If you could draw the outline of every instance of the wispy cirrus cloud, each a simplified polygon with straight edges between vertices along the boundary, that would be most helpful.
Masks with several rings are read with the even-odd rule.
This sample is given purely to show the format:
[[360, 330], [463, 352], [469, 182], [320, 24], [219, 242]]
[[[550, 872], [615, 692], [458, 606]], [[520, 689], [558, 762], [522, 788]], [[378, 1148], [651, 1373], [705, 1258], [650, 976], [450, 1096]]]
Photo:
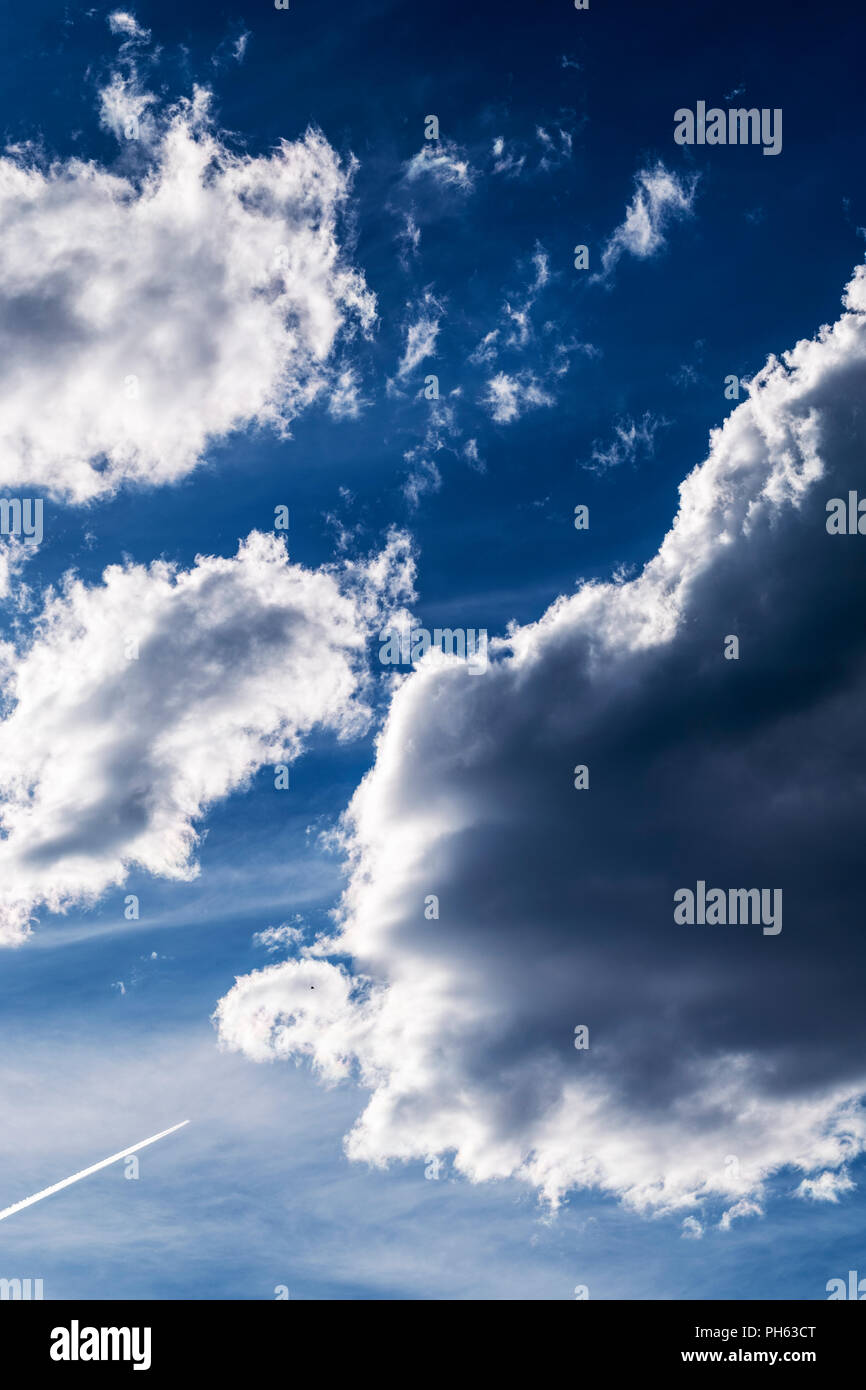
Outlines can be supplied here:
[[409, 184], [427, 180], [440, 187], [466, 193], [471, 192], [475, 185], [476, 174], [471, 165], [467, 154], [453, 140], [441, 139], [426, 144], [405, 164], [403, 173], [404, 181]]
[[665, 233], [671, 222], [692, 215], [698, 175], [681, 178], [669, 172], [660, 160], [652, 169], [641, 170], [635, 177], [635, 193], [622, 222], [609, 237], [602, 251], [602, 273], [593, 276], [594, 282], [610, 277], [621, 257], [627, 254], [643, 260], [659, 253], [666, 244]]
[[628, 416], [615, 423], [612, 441], [606, 445], [597, 440], [593, 445], [590, 460], [583, 463], [583, 467], [592, 472], [603, 473], [627, 463], [633, 463], [642, 452], [652, 457], [655, 446], [655, 437], [659, 430], [667, 427], [671, 423], [663, 417], [654, 416], [651, 412], [645, 412], [638, 422]]
[[418, 305], [414, 307], [405, 328], [405, 344], [404, 351], [397, 368], [397, 375], [400, 380], [405, 380], [424, 359], [434, 354], [444, 311], [441, 304], [430, 291], [426, 291]]

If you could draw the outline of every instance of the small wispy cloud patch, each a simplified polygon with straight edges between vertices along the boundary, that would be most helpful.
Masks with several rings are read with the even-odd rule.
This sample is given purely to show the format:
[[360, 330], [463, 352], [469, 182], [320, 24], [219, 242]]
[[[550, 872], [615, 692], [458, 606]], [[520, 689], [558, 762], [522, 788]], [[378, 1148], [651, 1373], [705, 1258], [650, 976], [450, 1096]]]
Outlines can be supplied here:
[[122, 35], [126, 38], [147, 42], [150, 38], [150, 31], [139, 25], [132, 13], [118, 10], [111, 13], [108, 17], [108, 23], [111, 33], [117, 35]]
[[510, 424], [532, 409], [543, 406], [554, 406], [555, 398], [542, 385], [532, 372], [527, 370], [514, 375], [503, 372], [498, 373], [487, 383], [487, 390], [483, 400], [494, 422], [498, 424]]
[[602, 272], [592, 278], [598, 280], [609, 277], [623, 254], [628, 254], [640, 259], [646, 259], [660, 252], [665, 244], [665, 231], [672, 221], [691, 215], [698, 176], [694, 175], [682, 180], [667, 170], [660, 161], [653, 169], [640, 171], [635, 178], [636, 190], [623, 221], [614, 231], [605, 245], [602, 255]]
[[415, 310], [415, 317], [407, 325], [405, 331], [405, 348], [397, 369], [398, 378], [402, 380], [409, 376], [424, 359], [434, 354], [443, 310], [441, 305], [429, 291]]
[[614, 425], [614, 436], [611, 442], [605, 446], [596, 441], [593, 447], [590, 460], [582, 465], [589, 471], [602, 473], [626, 463], [633, 463], [643, 452], [652, 456], [655, 446], [655, 436], [659, 430], [668, 426], [670, 422], [662, 417], [656, 417], [646, 411], [639, 422], [627, 417]]
[[474, 187], [474, 174], [467, 156], [456, 143], [445, 139], [425, 144], [404, 167], [404, 180], [410, 184], [427, 178], [440, 187], [469, 193]]

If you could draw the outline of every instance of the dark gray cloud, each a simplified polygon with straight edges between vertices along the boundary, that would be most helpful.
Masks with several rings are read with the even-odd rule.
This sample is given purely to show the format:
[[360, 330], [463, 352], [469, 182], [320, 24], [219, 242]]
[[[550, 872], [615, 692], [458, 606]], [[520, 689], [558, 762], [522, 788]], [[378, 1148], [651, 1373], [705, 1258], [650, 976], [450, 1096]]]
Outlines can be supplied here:
[[[309, 1015], [302, 995], [307, 973], [324, 966], [309, 956], [248, 975], [220, 1004], [217, 1016], [223, 1042], [258, 1057], [307, 1053], [329, 1078], [357, 1072], [373, 1097], [348, 1140], [349, 1154], [376, 1162], [453, 1150], [456, 1167], [475, 1179], [518, 1173], [555, 1201], [574, 1184], [600, 1185], [642, 1209], [699, 1208], [729, 1220], [758, 1211], [765, 1177], [789, 1163], [813, 1177], [812, 1197], [845, 1190], [844, 1164], [866, 1141], [866, 1056], [861, 831], [864, 809], [864, 630], [866, 536], [828, 536], [825, 503], [866, 479], [866, 274], [861, 266], [849, 286], [841, 320], [758, 373], [746, 400], [712, 436], [708, 458], [682, 485], [680, 511], [658, 554], [633, 582], [588, 585], [491, 649], [496, 657], [482, 676], [470, 676], [461, 663], [423, 664], [396, 692], [373, 771], [355, 795], [345, 826], [351, 870], [336, 947], [370, 985], [360, 997], [341, 974], [325, 1014]], [[755, 925], [678, 925], [673, 918], [673, 893], [702, 879], [709, 887], [782, 889], [784, 925], [774, 937]], [[590, 790], [572, 786], [576, 764], [590, 766]], [[591, 1030], [588, 1051], [572, 1045], [579, 1023]], [[740, 639], [739, 661], [722, 655], [729, 634]], [[439, 919], [425, 918], [425, 897], [438, 895]]]

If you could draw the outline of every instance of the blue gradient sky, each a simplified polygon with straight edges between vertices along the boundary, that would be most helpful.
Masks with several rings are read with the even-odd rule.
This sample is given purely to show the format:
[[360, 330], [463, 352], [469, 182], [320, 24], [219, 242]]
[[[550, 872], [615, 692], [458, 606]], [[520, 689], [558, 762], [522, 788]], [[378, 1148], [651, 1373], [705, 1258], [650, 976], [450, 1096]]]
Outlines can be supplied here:
[[[219, 124], [253, 155], [316, 124], [339, 153], [358, 157], [350, 220], [353, 258], [379, 299], [380, 330], [364, 351], [366, 408], [358, 420], [336, 420], [314, 407], [294, 422], [291, 440], [246, 431], [208, 449], [209, 464], [170, 488], [127, 492], [83, 509], [46, 501], [44, 544], [25, 574], [33, 589], [55, 583], [71, 565], [88, 584], [124, 557], [192, 564], [197, 553], [234, 554], [240, 536], [271, 525], [275, 498], [291, 506], [291, 558], [313, 568], [333, 559], [336, 515], [369, 550], [392, 523], [410, 528], [418, 550], [418, 619], [458, 614], [493, 633], [536, 618], [559, 593], [649, 559], [670, 527], [680, 481], [706, 454], [708, 434], [730, 410], [722, 385], [837, 318], [840, 290], [864, 252], [866, 132], [862, 117], [862, 11], [853, 4], [798, 9], [782, 4], [597, 4], [578, 14], [563, 0], [532, 4], [293, 0], [289, 12], [182, 1], [133, 7], [162, 49], [151, 83], [172, 99], [198, 81], [213, 87]], [[593, 1298], [822, 1299], [826, 1280], [866, 1266], [862, 1159], [849, 1169], [857, 1187], [838, 1205], [792, 1202], [793, 1170], [773, 1177], [764, 1217], [685, 1241], [677, 1218], [639, 1216], [598, 1193], [574, 1192], [553, 1220], [518, 1181], [473, 1185], [446, 1167], [438, 1181], [425, 1180], [423, 1162], [377, 1170], [346, 1160], [341, 1144], [365, 1100], [353, 1082], [323, 1090], [304, 1065], [258, 1064], [219, 1051], [209, 1015], [237, 978], [267, 962], [252, 934], [298, 915], [324, 929], [343, 883], [339, 858], [320, 844], [374, 760], [372, 735], [343, 745], [317, 734], [293, 770], [290, 798], [278, 796], [269, 768], [209, 813], [195, 883], [166, 883], [139, 872], [91, 909], [41, 918], [30, 941], [0, 955], [0, 1207], [184, 1118], [191, 1125], [142, 1154], [140, 1181], [125, 1181], [121, 1164], [0, 1224], [0, 1276], [44, 1278], [46, 1298], [270, 1298], [281, 1283], [297, 1298], [570, 1299], [575, 1285], [589, 1284]], [[112, 161], [115, 143], [97, 123], [95, 92], [117, 53], [103, 8], [36, 3], [5, 9], [0, 28], [0, 122], [6, 142], [40, 139], [50, 154]], [[555, 405], [499, 427], [477, 402], [484, 373], [466, 360], [509, 296], [518, 298], [540, 241], [553, 273], [539, 300], [540, 317], [555, 316], [561, 338], [595, 345], [595, 356], [575, 351]], [[424, 439], [417, 400], [388, 396], [409, 305], [431, 285], [449, 308], [433, 365], [444, 390], [465, 392], [465, 433], [477, 439], [484, 473], [447, 448], [437, 457], [442, 483], [412, 510], [403, 493], [405, 454]], [[568, 128], [574, 151], [554, 169], [511, 180], [486, 178], [464, 199], [408, 194], [398, 175], [422, 144], [426, 113], [479, 164], [496, 134], [519, 143], [535, 165], [544, 153], [535, 128]], [[661, 160], [682, 179], [699, 173], [692, 216], [671, 223], [658, 256], [622, 258], [610, 285], [591, 284], [571, 267], [576, 242], [599, 248], [624, 216], [636, 172]], [[673, 110], [701, 99], [716, 105], [739, 86], [742, 104], [784, 108], [784, 150], [777, 159], [742, 149], [686, 150], [672, 143]], [[621, 419], [647, 414], [661, 420], [653, 447], [601, 474], [584, 467]], [[421, 256], [400, 263], [398, 233], [410, 206], [422, 231]], [[572, 512], [580, 501], [600, 519], [576, 551]], [[123, 921], [124, 894], [140, 895], [141, 921]], [[230, 43], [249, 32], [243, 63], [230, 59]]]

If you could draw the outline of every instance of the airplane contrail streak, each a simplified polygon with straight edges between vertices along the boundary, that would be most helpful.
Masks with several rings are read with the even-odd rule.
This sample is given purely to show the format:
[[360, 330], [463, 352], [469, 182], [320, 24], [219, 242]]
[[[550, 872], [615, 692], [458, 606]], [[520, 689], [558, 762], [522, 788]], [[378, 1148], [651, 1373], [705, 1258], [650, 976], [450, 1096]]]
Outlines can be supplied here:
[[31, 1196], [0, 1211], [0, 1221], [52, 1195], [109, 1165], [165, 1137], [189, 1123], [189, 1121], [184, 1121], [160, 1133], [125, 1149]]

